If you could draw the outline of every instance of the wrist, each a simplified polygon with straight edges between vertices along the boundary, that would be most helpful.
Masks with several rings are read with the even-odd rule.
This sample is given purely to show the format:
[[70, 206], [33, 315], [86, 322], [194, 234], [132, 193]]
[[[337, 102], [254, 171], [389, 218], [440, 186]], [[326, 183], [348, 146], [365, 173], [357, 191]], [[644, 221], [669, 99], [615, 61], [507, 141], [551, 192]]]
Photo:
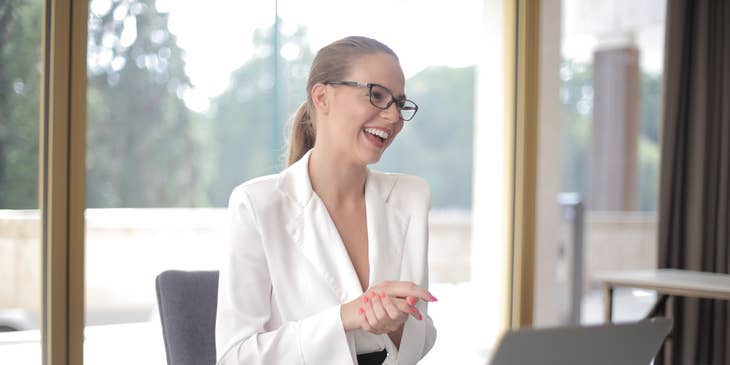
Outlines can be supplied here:
[[349, 308], [352, 307], [352, 302], [351, 302], [340, 305], [340, 311], [341, 319], [343, 327], [346, 332], [352, 331], [357, 329], [360, 327], [358, 321], [356, 310], [358, 309], [353, 308]]

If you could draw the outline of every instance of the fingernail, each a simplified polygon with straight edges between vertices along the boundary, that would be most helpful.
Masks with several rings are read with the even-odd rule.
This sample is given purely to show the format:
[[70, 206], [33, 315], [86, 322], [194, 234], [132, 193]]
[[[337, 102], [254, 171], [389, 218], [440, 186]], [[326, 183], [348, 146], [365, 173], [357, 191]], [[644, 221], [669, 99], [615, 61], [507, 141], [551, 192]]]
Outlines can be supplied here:
[[373, 299], [374, 298], [377, 296], [377, 293], [373, 291], [373, 293], [372, 291], [370, 295]]
[[418, 320], [422, 320], [423, 318], [421, 314], [416, 315], [418, 316]]
[[430, 298], [431, 296], [431, 301], [438, 301], [438, 299], [429, 292]]
[[412, 312], [410, 313], [416, 314], [417, 312], [416, 308], [412, 307], [411, 307], [410, 311]]
[[412, 306], [413, 306], [415, 302], [415, 298], [411, 297], [408, 297], [407, 300], [408, 304]]
[[386, 295], [383, 291], [380, 295], [380, 296], [382, 299], [386, 298]]
[[363, 302], [366, 304], [368, 304], [369, 301], [367, 296], [363, 296]]
[[358, 307], [358, 314], [360, 315], [364, 315], [364, 309], [360, 307], [359, 309]]

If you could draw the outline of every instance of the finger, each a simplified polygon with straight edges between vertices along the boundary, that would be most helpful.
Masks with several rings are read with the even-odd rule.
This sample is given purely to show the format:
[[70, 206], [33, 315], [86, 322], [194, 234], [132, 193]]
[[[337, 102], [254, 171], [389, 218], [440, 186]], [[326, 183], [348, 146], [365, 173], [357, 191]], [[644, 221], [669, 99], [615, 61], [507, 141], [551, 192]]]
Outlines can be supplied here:
[[367, 321], [371, 329], [369, 332], [379, 334], [381, 330], [378, 325], [378, 321], [376, 316], [373, 310], [372, 302], [367, 295], [363, 295], [364, 310], [364, 314]]
[[381, 327], [384, 327], [389, 320], [390, 322], [390, 318], [385, 308], [384, 307], [380, 296], [373, 292], [375, 295], [371, 297], [372, 307], [376, 317]]
[[436, 298], [427, 290], [423, 288], [416, 285], [415, 283], [411, 282], [395, 281], [397, 282], [390, 282], [384, 286], [385, 291], [389, 296], [405, 298], [409, 296], [429, 302], [436, 301]]
[[410, 306], [414, 306], [415, 304], [418, 300], [419, 299], [412, 296], [409, 296], [405, 298], [407, 302]]
[[368, 321], [366, 317], [365, 310], [361, 307], [359, 308], [358, 309], [358, 313], [360, 320], [360, 325], [361, 329], [368, 332], [372, 332], [373, 330]]
[[402, 299], [394, 298], [390, 298], [391, 302], [393, 302], [396, 307], [403, 313], [409, 314], [418, 320], [422, 320], [422, 316], [419, 310], [414, 306], [409, 305], [407, 301]]
[[392, 297], [392, 299], [383, 292], [380, 296], [380, 299], [384, 309], [391, 320], [396, 321], [403, 321], [403, 317], [408, 316], [408, 311], [401, 311], [394, 301], [398, 299]]

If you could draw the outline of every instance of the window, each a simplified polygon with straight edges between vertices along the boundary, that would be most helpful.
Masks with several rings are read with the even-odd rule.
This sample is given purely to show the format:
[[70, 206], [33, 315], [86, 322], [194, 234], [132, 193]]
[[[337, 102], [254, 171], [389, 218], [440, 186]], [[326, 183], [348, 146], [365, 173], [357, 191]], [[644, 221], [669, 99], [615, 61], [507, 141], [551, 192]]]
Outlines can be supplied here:
[[40, 100], [41, 44], [42, 30], [36, 25], [42, 22], [43, 1], [10, 1], [0, 6], [0, 106], [0, 281], [4, 283], [0, 287], [0, 357], [4, 362], [17, 363], [41, 363], [41, 351], [39, 329], [41, 318], [41, 232], [38, 197], [38, 180]]
[[[559, 40], [560, 59], [557, 58], [558, 42], [545, 44], [545, 49], [555, 48], [556, 58], [548, 56], [541, 80], [548, 85], [540, 100], [546, 100], [548, 113], [542, 113], [540, 124], [547, 127], [540, 137], [544, 149], [540, 161], [546, 173], [542, 181], [556, 181], [556, 185], [543, 184], [538, 192], [544, 205], [538, 243], [535, 316], [537, 325], [568, 323], [602, 323], [602, 294], [598, 285], [592, 278], [597, 272], [624, 269], [647, 269], [656, 267], [656, 240], [659, 151], [665, 1], [615, 2], [562, 0], [560, 7], [543, 7], [544, 19], [555, 19], [544, 26], [545, 39]], [[642, 318], [649, 310], [655, 298], [651, 292], [621, 289], [616, 292], [616, 317], [618, 321]], [[582, 247], [582, 257], [574, 257], [576, 244]], [[577, 226], [584, 232], [575, 236]], [[550, 133], [560, 130], [560, 135]]]
[[[127, 363], [160, 363], [165, 361], [154, 293], [154, 276], [167, 269], [216, 269], [225, 239], [226, 203], [232, 187], [250, 178], [281, 170], [288, 118], [303, 99], [305, 79], [314, 52], [327, 43], [349, 34], [364, 34], [384, 41], [398, 53], [407, 79], [407, 93], [422, 106], [418, 115], [375, 169], [416, 174], [428, 179], [434, 194], [431, 220], [431, 290], [453, 299], [431, 309], [442, 337], [426, 361], [439, 364], [459, 346], [465, 359], [483, 362], [489, 344], [456, 342], [450, 333], [484, 330], [472, 322], [451, 319], [456, 307], [483, 291], [477, 281], [504, 279], [486, 277], [478, 267], [485, 263], [483, 237], [474, 239], [475, 226], [488, 218], [477, 212], [472, 181], [478, 181], [475, 159], [488, 155], [475, 153], [476, 125], [490, 118], [476, 95], [489, 90], [493, 61], [504, 56], [484, 43], [486, 25], [502, 19], [501, 5], [471, 0], [445, 10], [440, 4], [408, 1], [355, 4], [327, 1], [303, 4], [291, 0], [258, 4], [188, 4], [158, 0], [93, 0], [89, 2], [87, 52], [87, 119], [85, 243], [85, 314], [84, 359], [88, 363], [107, 362], [109, 353], [116, 353], [117, 361]], [[42, 24], [43, 1], [20, 0], [0, 8], [0, 19], [12, 19], [9, 27], [0, 29], [10, 40], [0, 45], [0, 105], [10, 118], [0, 126], [0, 225], [14, 228], [0, 231], [0, 249], [40, 261], [40, 246], [32, 247], [40, 230], [37, 216], [38, 106], [40, 63], [40, 33], [34, 25]], [[15, 331], [0, 335], [0, 356], [19, 354], [26, 362], [32, 349], [40, 362], [39, 336]], [[21, 307], [27, 311], [31, 330], [38, 327], [40, 298], [25, 298], [26, 294], [41, 292], [24, 288], [21, 294], [0, 292], [0, 309]], [[41, 273], [18, 273], [40, 263], [14, 264], [0, 270], [13, 268], [6, 291], [27, 282], [40, 284]], [[379, 30], [355, 14], [386, 14], [392, 27]], [[482, 175], [501, 171], [501, 167], [481, 163]], [[502, 38], [502, 27], [493, 27], [490, 39]], [[118, 352], [120, 341], [137, 351]], [[500, 293], [490, 293], [490, 300], [499, 301]], [[0, 260], [17, 257], [3, 254]], [[434, 27], [434, 21], [449, 25]], [[327, 15], [317, 9], [328, 8]]]

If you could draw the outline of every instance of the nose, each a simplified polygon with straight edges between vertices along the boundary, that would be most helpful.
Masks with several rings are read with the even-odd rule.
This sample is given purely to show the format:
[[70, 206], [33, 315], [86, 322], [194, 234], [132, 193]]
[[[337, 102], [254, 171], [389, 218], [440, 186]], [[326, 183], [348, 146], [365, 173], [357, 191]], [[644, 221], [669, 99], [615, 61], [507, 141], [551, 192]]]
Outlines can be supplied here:
[[396, 123], [402, 121], [402, 117], [400, 111], [399, 111], [395, 102], [393, 102], [387, 109], [383, 109], [381, 112], [381, 116], [388, 120], [392, 123]]

